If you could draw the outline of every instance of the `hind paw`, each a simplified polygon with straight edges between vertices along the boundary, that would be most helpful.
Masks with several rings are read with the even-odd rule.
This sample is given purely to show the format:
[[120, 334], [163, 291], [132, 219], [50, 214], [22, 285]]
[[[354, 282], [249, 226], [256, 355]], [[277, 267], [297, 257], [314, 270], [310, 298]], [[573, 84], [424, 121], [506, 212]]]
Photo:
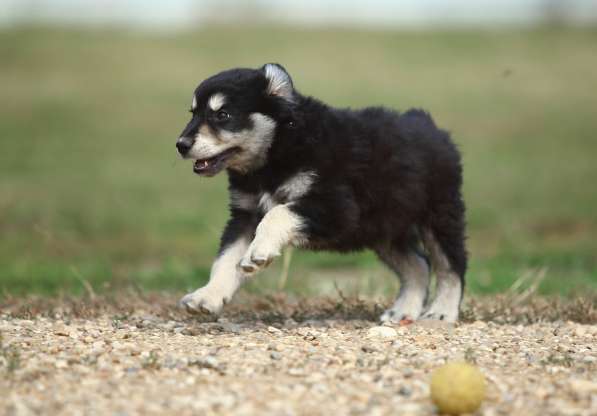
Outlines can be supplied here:
[[436, 307], [432, 305], [429, 310], [428, 310], [422, 314], [421, 319], [428, 320], [435, 320], [448, 322], [452, 323], [458, 321], [458, 309], [455, 310], [446, 308]]
[[408, 310], [394, 307], [391, 307], [384, 312], [379, 318], [381, 322], [385, 322], [398, 323], [408, 321], [414, 321], [418, 319], [420, 314], [420, 309], [413, 308], [412, 310]]

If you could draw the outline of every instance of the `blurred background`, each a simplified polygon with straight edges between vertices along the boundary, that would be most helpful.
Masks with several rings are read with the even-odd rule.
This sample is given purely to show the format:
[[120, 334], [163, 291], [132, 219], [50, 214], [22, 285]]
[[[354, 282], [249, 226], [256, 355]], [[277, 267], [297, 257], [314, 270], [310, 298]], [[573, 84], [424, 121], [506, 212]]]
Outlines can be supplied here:
[[[597, 138], [597, 2], [590, 0], [437, 0], [301, 1], [171, 0], [0, 0], [0, 291], [5, 295], [29, 293], [51, 294], [117, 290], [128, 287], [180, 291], [197, 288], [207, 277], [227, 215], [226, 177], [207, 179], [194, 176], [190, 163], [179, 161], [173, 144], [187, 121], [192, 91], [201, 80], [221, 70], [240, 66], [257, 67], [267, 62], [280, 62], [289, 70], [299, 91], [340, 107], [384, 105], [401, 110], [416, 106], [430, 110], [439, 125], [451, 131], [464, 156], [465, 197], [468, 208], [470, 265], [468, 290], [472, 293], [494, 293], [528, 286], [542, 294], [569, 294], [597, 290]], [[399, 283], [370, 253], [340, 255], [294, 251], [285, 290], [301, 294], [342, 292], [389, 296]], [[275, 290], [281, 283], [281, 259], [246, 289], [250, 291]]]

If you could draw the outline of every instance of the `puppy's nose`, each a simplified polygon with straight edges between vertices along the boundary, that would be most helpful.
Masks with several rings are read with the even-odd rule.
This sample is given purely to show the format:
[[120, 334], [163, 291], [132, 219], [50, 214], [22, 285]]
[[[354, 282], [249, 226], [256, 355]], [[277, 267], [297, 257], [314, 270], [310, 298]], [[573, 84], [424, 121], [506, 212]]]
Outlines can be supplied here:
[[187, 137], [181, 137], [177, 140], [176, 145], [178, 152], [183, 156], [185, 156], [189, 151], [192, 147], [194, 143], [194, 139]]

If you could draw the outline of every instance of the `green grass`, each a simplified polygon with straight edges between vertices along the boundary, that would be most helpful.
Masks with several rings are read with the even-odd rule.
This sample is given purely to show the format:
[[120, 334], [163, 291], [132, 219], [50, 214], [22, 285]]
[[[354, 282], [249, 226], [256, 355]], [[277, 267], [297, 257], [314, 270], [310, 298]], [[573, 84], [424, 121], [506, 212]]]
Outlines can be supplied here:
[[[227, 213], [225, 178], [203, 179], [192, 174], [190, 165], [177, 159], [173, 142], [187, 121], [191, 92], [199, 81], [221, 69], [236, 66], [258, 66], [269, 61], [280, 61], [290, 70], [299, 89], [340, 107], [382, 104], [402, 109], [414, 106], [430, 109], [439, 125], [449, 128], [464, 154], [470, 254], [469, 290], [484, 293], [502, 291], [530, 270], [547, 270], [539, 291], [547, 294], [597, 289], [597, 202], [596, 181], [597, 81], [597, 30], [547, 29], [511, 32], [474, 31], [460, 32], [392, 32], [231, 27], [214, 27], [191, 33], [150, 35], [136, 32], [19, 29], [0, 31], [0, 289], [10, 293], [82, 292], [84, 279], [97, 290], [133, 285], [143, 288], [180, 290], [195, 287], [206, 278]], [[350, 290], [378, 293], [397, 284], [369, 253], [346, 256], [294, 252], [288, 290], [309, 293], [332, 290], [334, 280]], [[265, 277], [249, 285], [249, 290], [274, 287], [280, 261]]]

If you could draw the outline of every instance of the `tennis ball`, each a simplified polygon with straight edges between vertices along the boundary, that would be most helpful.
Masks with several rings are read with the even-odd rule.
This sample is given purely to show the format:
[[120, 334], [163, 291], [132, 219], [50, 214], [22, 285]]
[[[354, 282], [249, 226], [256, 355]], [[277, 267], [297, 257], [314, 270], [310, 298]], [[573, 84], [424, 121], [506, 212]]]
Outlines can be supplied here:
[[473, 365], [463, 362], [450, 362], [433, 371], [431, 379], [431, 399], [438, 408], [441, 413], [453, 415], [458, 415], [464, 413], [471, 413], [477, 410], [480, 406], [485, 397], [485, 379], [482, 373]]

